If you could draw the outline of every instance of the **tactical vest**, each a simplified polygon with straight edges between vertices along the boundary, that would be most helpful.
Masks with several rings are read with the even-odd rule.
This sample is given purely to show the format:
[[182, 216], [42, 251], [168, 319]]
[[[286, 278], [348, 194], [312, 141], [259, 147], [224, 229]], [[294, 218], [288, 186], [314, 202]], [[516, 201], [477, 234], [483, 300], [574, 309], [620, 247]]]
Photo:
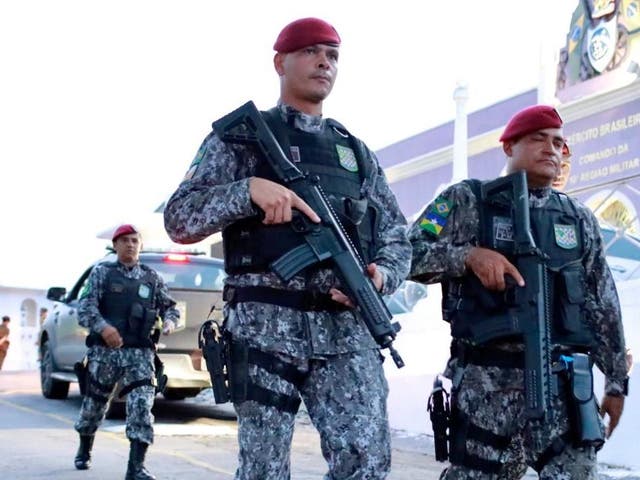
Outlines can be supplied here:
[[[551, 297], [549, 306], [552, 313], [551, 340], [553, 344], [586, 348], [592, 347], [594, 340], [585, 317], [586, 279], [582, 260], [585, 253], [584, 239], [584, 227], [575, 207], [566, 195], [553, 191], [545, 208], [530, 208], [531, 233], [537, 246], [548, 258], [546, 262]], [[470, 274], [443, 284], [443, 318], [451, 323], [452, 337], [468, 339], [475, 343], [469, 327], [485, 322], [489, 328], [492, 320], [501, 315], [508, 314], [510, 307], [515, 307], [510, 301], [509, 289], [505, 292], [493, 292], [485, 289], [475, 275]], [[478, 203], [480, 224], [479, 245], [502, 253], [514, 265], [517, 261], [514, 255], [513, 224], [511, 217], [510, 199], [504, 194], [499, 194], [490, 202]], [[468, 180], [469, 185], [480, 200], [480, 181]]]
[[151, 269], [141, 264], [144, 274], [140, 279], [126, 278], [118, 268], [118, 262], [111, 262], [103, 264], [109, 269], [105, 279], [104, 290], [99, 305], [99, 310], [102, 316], [113, 326], [117, 328], [123, 339], [124, 347], [134, 347], [145, 348], [154, 346], [150, 336], [152, 331], [141, 332], [140, 327], [146, 314], [154, 309], [155, 299], [155, 279]]
[[[322, 133], [309, 133], [293, 128], [282, 121], [279, 111], [275, 108], [262, 114], [280, 145], [291, 161], [302, 171], [318, 178], [319, 183], [351, 241], [367, 264], [373, 259], [376, 251], [377, 211], [362, 193], [363, 182], [370, 179], [375, 172], [373, 163], [361, 141], [350, 135], [344, 127], [332, 119], [326, 119]], [[226, 271], [231, 274], [268, 271], [270, 263], [303, 243], [303, 236], [292, 229], [290, 224], [263, 225], [260, 217], [250, 217], [234, 223], [223, 230], [223, 245]], [[255, 176], [265, 178], [278, 183], [282, 183], [266, 161], [260, 161], [256, 168]], [[320, 264], [308, 268], [321, 268]]]

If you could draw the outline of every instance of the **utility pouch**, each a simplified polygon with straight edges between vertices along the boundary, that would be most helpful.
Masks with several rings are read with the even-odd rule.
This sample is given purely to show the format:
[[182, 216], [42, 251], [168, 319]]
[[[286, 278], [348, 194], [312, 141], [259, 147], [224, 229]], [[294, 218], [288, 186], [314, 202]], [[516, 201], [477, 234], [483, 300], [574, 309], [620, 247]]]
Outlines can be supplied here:
[[158, 320], [158, 310], [145, 308], [143, 310], [142, 325], [140, 330], [139, 335], [141, 339], [147, 339], [152, 335], [152, 331]]
[[450, 413], [449, 394], [443, 386], [439, 376], [435, 377], [433, 389], [428, 399], [428, 409], [434, 435], [434, 439], [435, 457], [437, 461], [444, 462], [449, 458], [448, 443], [449, 439], [448, 430], [450, 426]]
[[216, 404], [227, 403], [230, 399], [230, 393], [228, 384], [229, 376], [226, 337], [223, 333], [221, 328], [215, 320], [206, 320], [201, 327], [198, 336], [198, 344], [205, 359], [208, 372], [209, 372], [215, 401]]
[[558, 275], [558, 288], [563, 294], [559, 296], [559, 300], [556, 306], [557, 311], [556, 314], [560, 321], [561, 328], [566, 332], [573, 333], [579, 333], [583, 327], [581, 322], [582, 312], [582, 308], [585, 302], [584, 281], [584, 276], [581, 268], [566, 268]]
[[132, 304], [128, 321], [128, 330], [134, 333], [138, 331], [143, 322], [144, 314], [144, 307], [139, 303], [136, 302]]
[[567, 364], [567, 369], [569, 380], [570, 412], [574, 444], [579, 447], [593, 446], [598, 451], [603, 445], [605, 440], [604, 435], [604, 428], [599, 415], [599, 408], [593, 392], [593, 375], [589, 355], [576, 353], [569, 357], [563, 357]]

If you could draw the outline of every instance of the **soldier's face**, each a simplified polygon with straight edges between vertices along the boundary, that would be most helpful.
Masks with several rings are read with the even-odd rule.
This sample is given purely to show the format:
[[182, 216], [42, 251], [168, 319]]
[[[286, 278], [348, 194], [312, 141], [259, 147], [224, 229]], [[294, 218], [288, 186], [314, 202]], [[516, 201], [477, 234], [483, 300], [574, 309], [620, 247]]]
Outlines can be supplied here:
[[508, 158], [507, 163], [507, 174], [522, 170], [526, 171], [529, 186], [534, 188], [549, 187], [560, 173], [560, 167], [564, 142], [562, 129], [550, 128], [530, 133], [513, 142], [505, 142], [503, 149]]
[[333, 87], [337, 74], [339, 51], [338, 47], [324, 44], [317, 44], [286, 54], [277, 53], [274, 59], [274, 65], [281, 78], [281, 95], [283, 100], [296, 106], [296, 102], [321, 103], [329, 94]]
[[135, 263], [138, 261], [140, 251], [142, 247], [141, 239], [139, 233], [131, 233], [133, 234], [123, 235], [117, 238], [113, 244], [119, 261], [127, 266]]
[[560, 173], [553, 182], [552, 187], [558, 190], [564, 190], [565, 187], [568, 181], [571, 169], [571, 165], [570, 160], [565, 158], [561, 162], [560, 169]]

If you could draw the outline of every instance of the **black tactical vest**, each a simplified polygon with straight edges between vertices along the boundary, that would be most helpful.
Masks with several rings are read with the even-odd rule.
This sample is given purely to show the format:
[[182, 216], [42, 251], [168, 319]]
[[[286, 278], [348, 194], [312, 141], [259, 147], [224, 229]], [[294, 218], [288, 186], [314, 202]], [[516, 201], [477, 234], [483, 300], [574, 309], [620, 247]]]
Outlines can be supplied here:
[[140, 265], [145, 273], [139, 280], [125, 277], [117, 267], [117, 261], [103, 264], [109, 269], [105, 279], [104, 291], [100, 300], [99, 309], [102, 316], [113, 326], [117, 328], [123, 339], [124, 347], [152, 347], [153, 343], [150, 337], [152, 331], [141, 332], [140, 327], [143, 323], [145, 314], [152, 311], [155, 305], [155, 278], [150, 269], [144, 265]]
[[[339, 123], [331, 119], [325, 120], [323, 133], [309, 133], [293, 128], [283, 122], [276, 108], [262, 113], [278, 142], [291, 161], [302, 171], [318, 178], [320, 186], [326, 195], [349, 237], [367, 265], [373, 258], [376, 251], [376, 229], [377, 211], [362, 193], [363, 181], [372, 178], [374, 165], [362, 142], [348, 133]], [[259, 217], [250, 217], [234, 223], [223, 230], [223, 244], [226, 270], [229, 274], [267, 271], [270, 263], [304, 242], [302, 235], [294, 231], [290, 224], [274, 225], [263, 225]], [[260, 161], [254, 175], [280, 183], [273, 170], [266, 161]], [[314, 269], [321, 267], [315, 264]]]
[[[584, 306], [586, 295], [586, 280], [582, 259], [585, 253], [584, 239], [584, 227], [575, 207], [566, 195], [554, 191], [544, 208], [530, 208], [531, 231], [536, 245], [548, 258], [546, 262], [551, 296], [552, 327], [551, 340], [553, 344], [589, 348], [593, 343], [593, 337], [585, 317]], [[509, 292], [494, 292], [485, 289], [475, 275], [469, 274], [459, 279], [454, 279], [443, 285], [443, 317], [450, 322], [453, 337], [470, 339], [475, 344], [471, 331], [471, 325], [478, 325], [482, 322], [490, 322], [497, 317], [508, 314], [510, 306]], [[512, 263], [518, 262], [514, 256], [513, 227], [509, 197], [498, 194], [490, 203], [479, 203], [480, 215], [480, 233], [479, 245], [500, 252]], [[480, 181], [468, 180], [469, 184], [480, 200]]]

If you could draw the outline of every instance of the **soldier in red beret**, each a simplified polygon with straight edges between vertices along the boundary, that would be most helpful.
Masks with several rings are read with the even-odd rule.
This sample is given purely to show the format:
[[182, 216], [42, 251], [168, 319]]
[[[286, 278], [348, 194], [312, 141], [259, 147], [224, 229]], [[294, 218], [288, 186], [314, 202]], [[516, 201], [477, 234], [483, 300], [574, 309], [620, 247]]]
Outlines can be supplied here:
[[130, 442], [129, 460], [126, 475], [126, 480], [152, 480], [156, 478], [145, 467], [146, 452], [153, 439], [153, 416], [151, 412], [156, 392], [155, 361], [156, 351], [153, 334], [158, 318], [163, 320], [163, 334], [171, 333], [180, 315], [164, 281], [156, 271], [138, 261], [143, 242], [139, 232], [131, 223], [118, 226], [111, 237], [117, 257], [116, 261], [99, 263], [93, 268], [81, 293], [78, 308], [79, 324], [87, 328], [89, 332], [86, 341], [88, 347], [86, 371], [86, 389], [75, 428], [80, 437], [80, 444], [74, 460], [75, 467], [80, 470], [89, 470], [95, 433], [102, 421], [118, 384], [121, 388], [120, 395], [126, 394], [126, 435]]
[[[334, 266], [328, 262], [309, 266], [289, 281], [283, 281], [270, 268], [271, 263], [305, 241], [290, 225], [294, 213], [308, 216], [313, 223], [321, 220], [308, 204], [283, 185], [267, 162], [249, 146], [224, 144], [214, 131], [203, 142], [183, 181], [165, 206], [165, 227], [170, 237], [178, 243], [193, 243], [222, 230], [227, 275], [225, 290], [225, 328], [232, 336], [232, 351], [240, 352], [230, 372], [247, 372], [231, 380], [233, 402], [239, 419], [239, 465], [235, 479], [290, 479], [290, 449], [296, 414], [302, 399], [320, 435], [322, 451], [330, 469], [325, 478], [383, 479], [389, 474], [391, 458], [390, 435], [387, 413], [387, 387], [378, 347], [360, 315], [342, 291]], [[406, 223], [374, 153], [337, 121], [323, 117], [323, 103], [332, 90], [337, 76], [341, 39], [333, 25], [317, 18], [302, 18], [285, 26], [275, 40], [273, 64], [280, 81], [280, 97], [276, 107], [262, 113], [286, 155], [303, 171], [316, 176], [354, 244], [360, 251], [374, 285], [385, 295], [394, 292], [408, 272], [411, 253], [406, 233]]]
[[[585, 205], [551, 187], [560, 172], [561, 161], [569, 154], [559, 113], [552, 106], [536, 105], [520, 110], [510, 119], [501, 137], [507, 174], [527, 173], [529, 228], [536, 247], [536, 269], [531, 269], [531, 251], [523, 252], [513, 231], [520, 232], [523, 213], [516, 217], [512, 192], [488, 193], [482, 180], [469, 179], [451, 186], [440, 194], [422, 213], [408, 233], [414, 249], [410, 279], [425, 283], [443, 283], [443, 316], [450, 324], [453, 341], [445, 375], [452, 380], [449, 456], [451, 464], [440, 477], [446, 480], [501, 478], [507, 480], [522, 479], [528, 467], [535, 469], [541, 479], [596, 480], [596, 452], [615, 429], [621, 417], [628, 383], [624, 336], [615, 284], [606, 261], [597, 219]], [[545, 308], [543, 333], [537, 346], [551, 357], [525, 349], [525, 324], [539, 318], [538, 302]], [[605, 374], [605, 389], [599, 412], [593, 389], [592, 363]], [[548, 394], [537, 404], [525, 393], [525, 377], [531, 386], [546, 384]], [[543, 376], [525, 375], [525, 366], [533, 375], [530, 358], [538, 358]], [[600, 415], [609, 417], [606, 432]], [[529, 301], [543, 291], [544, 300]]]

